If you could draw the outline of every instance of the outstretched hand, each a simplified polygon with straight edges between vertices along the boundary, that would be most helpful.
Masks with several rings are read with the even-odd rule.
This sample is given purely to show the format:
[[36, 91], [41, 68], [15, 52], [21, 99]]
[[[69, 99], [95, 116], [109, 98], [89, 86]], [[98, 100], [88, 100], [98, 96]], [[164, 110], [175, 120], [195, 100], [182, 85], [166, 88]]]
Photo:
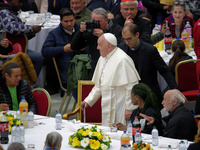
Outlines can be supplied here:
[[152, 117], [148, 116], [144, 114], [141, 114], [140, 112], [140, 116], [141, 116], [148, 121], [147, 124], [148, 125], [150, 125], [154, 123], [155, 119]]

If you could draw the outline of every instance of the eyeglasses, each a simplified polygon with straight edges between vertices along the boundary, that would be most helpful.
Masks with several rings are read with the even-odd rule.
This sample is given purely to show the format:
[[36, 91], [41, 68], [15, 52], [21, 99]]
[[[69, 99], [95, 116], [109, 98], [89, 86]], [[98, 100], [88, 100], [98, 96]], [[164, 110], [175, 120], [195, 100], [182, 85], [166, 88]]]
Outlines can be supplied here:
[[175, 5], [180, 5], [185, 6], [185, 3], [181, 1], [176, 1], [172, 4]]
[[127, 38], [122, 38], [123, 42], [124, 41], [130, 42], [131, 41], [133, 37], [136, 37], [134, 36]]

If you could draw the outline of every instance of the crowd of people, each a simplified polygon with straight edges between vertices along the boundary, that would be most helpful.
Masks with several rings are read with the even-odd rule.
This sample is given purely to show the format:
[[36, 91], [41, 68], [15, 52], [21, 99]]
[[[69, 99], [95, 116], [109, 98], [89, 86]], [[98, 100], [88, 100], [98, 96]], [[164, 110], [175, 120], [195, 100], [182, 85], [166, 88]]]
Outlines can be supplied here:
[[[200, 2], [197, 0], [177, 0], [170, 4], [163, 4], [158, 0], [117, 0], [115, 1], [109, 0], [69, 0], [0, 0], [0, 29], [16, 37], [20, 35], [26, 35], [30, 40], [41, 30], [42, 26], [36, 25], [27, 25], [19, 18], [17, 14], [19, 10], [25, 11], [32, 10], [36, 13], [42, 13], [49, 12], [53, 14], [60, 15], [60, 22], [59, 26], [49, 32], [40, 53], [27, 49], [27, 55], [31, 59], [36, 75], [38, 76], [43, 65], [46, 63], [47, 68], [52, 68], [50, 61], [54, 56], [58, 64], [62, 83], [64, 87], [68, 87], [68, 67], [72, 59], [77, 55], [86, 54], [90, 61], [91, 70], [88, 79], [92, 80], [95, 84], [94, 88], [82, 103], [83, 108], [92, 107], [99, 98], [102, 97], [102, 125], [108, 126], [112, 122], [121, 130], [126, 129], [126, 121], [130, 119], [133, 123], [135, 116], [146, 119], [145, 127], [142, 132], [150, 134], [154, 125], [158, 128], [160, 135], [172, 138], [194, 140], [195, 137], [195, 143], [199, 143], [199, 132], [192, 113], [187, 109], [183, 105], [187, 100], [178, 88], [175, 78], [175, 67], [180, 61], [193, 58], [185, 52], [186, 48], [184, 42], [179, 39], [173, 42], [171, 49], [173, 53], [168, 65], [164, 62], [157, 49], [153, 45], [163, 39], [167, 30], [171, 31], [172, 38], [180, 38], [186, 23], [189, 22], [192, 28], [192, 36], [194, 39], [194, 50], [199, 60], [200, 56], [200, 19]], [[29, 103], [29, 108], [35, 113], [37, 113], [37, 107], [35, 102], [28, 82], [21, 77], [21, 71], [20, 67], [17, 63], [8, 63], [2, 70], [0, 82], [0, 110], [19, 110], [18, 105], [23, 95]], [[2, 66], [16, 55], [9, 55], [13, 50], [13, 46], [9, 39], [5, 37], [0, 42], [0, 65]], [[61, 145], [51, 145], [48, 140], [55, 142], [52, 138], [57, 135], [57, 140], [62, 141], [62, 137], [54, 133], [47, 135], [47, 139], [45, 143], [46, 149], [51, 148], [59, 149]], [[158, 71], [168, 84], [166, 91], [161, 90], [157, 79]], [[155, 24], [162, 25], [161, 31], [155, 35], [151, 36]], [[162, 119], [160, 111], [162, 108], [170, 114]], [[51, 72], [46, 75], [51, 78], [54, 72]], [[166, 20], [168, 23], [168, 28], [166, 28]], [[64, 91], [60, 90], [62, 97]], [[76, 93], [72, 96], [76, 97]]]

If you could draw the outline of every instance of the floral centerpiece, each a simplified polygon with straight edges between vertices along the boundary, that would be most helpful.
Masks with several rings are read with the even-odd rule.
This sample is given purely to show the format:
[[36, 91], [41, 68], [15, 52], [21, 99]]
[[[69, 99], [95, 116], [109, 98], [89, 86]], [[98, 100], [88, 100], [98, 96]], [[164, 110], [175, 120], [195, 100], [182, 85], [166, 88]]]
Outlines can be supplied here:
[[6, 114], [6, 116], [9, 121], [9, 134], [11, 134], [11, 129], [13, 124], [15, 124], [20, 126], [20, 119], [16, 118], [14, 118], [14, 115], [10, 114]]
[[106, 149], [110, 148], [111, 138], [104, 132], [102, 132], [102, 130], [97, 128], [97, 126], [92, 126], [91, 128], [87, 128], [81, 127], [83, 128], [78, 129], [76, 133], [70, 136], [69, 137], [69, 142], [68, 144], [73, 146], [74, 147], [79, 148], [83, 148], [89, 150], [89, 149], [102, 150], [108, 150]]

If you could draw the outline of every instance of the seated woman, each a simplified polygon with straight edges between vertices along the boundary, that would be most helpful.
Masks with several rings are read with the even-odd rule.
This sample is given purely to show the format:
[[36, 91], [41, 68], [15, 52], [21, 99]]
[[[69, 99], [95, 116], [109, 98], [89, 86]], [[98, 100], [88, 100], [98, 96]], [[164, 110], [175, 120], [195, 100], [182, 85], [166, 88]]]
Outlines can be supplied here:
[[60, 150], [61, 149], [62, 137], [58, 132], [53, 132], [49, 133], [46, 137], [45, 143], [45, 147], [44, 150]]
[[200, 120], [198, 123], [198, 130], [194, 140], [194, 143], [189, 145], [188, 149], [186, 150], [199, 150], [200, 148]]
[[[155, 125], [159, 132], [159, 135], [162, 135], [162, 123], [160, 110], [158, 106], [158, 102], [157, 98], [152, 91], [147, 85], [143, 83], [140, 83], [133, 86], [131, 94], [132, 104], [134, 105], [138, 105], [138, 108], [133, 111], [131, 116], [130, 118], [132, 123], [134, 120], [135, 116], [139, 116], [139, 117], [137, 118], [141, 119], [142, 117], [138, 114], [143, 113], [152, 117], [160, 123], [153, 124], [151, 125], [147, 125], [147, 121], [145, 122], [145, 126], [143, 130], [142, 129], [142, 133], [145, 133], [150, 134], [153, 128]], [[119, 130], [126, 130], [127, 128], [126, 126], [120, 123], [115, 123], [115, 124]]]
[[184, 2], [179, 1], [175, 1], [172, 7], [172, 14], [164, 20], [163, 24], [165, 24], [166, 21], [168, 21], [168, 24], [171, 32], [172, 38], [180, 38], [181, 36], [181, 34], [188, 20], [190, 24], [192, 28], [193, 28], [193, 27], [195, 23], [195, 21], [191, 18], [186, 15], [185, 14], [185, 6]]
[[192, 57], [185, 53], [185, 45], [183, 41], [181, 40], [177, 40], [173, 42], [172, 47], [172, 51], [174, 54], [172, 58], [170, 59], [169, 63], [169, 67], [175, 77], [175, 66], [181, 61], [189, 59], [192, 59]]

